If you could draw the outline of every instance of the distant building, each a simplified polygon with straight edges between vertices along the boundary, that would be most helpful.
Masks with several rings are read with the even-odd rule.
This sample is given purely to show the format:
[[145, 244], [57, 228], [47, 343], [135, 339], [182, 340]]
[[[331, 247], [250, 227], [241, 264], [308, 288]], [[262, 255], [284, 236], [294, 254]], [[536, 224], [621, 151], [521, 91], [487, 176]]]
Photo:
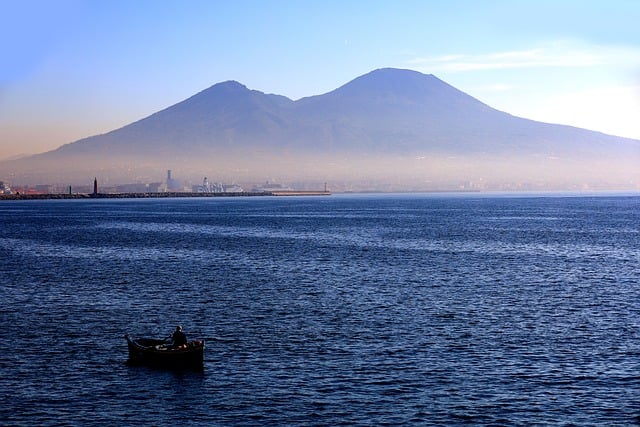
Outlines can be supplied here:
[[223, 184], [224, 188], [223, 191], [227, 193], [239, 193], [244, 192], [244, 189], [240, 186], [236, 184]]
[[139, 183], [130, 183], [132, 184], [128, 184], [120, 185], [116, 187], [116, 191], [119, 193], [144, 193], [148, 191], [147, 184]]
[[240, 186], [233, 184], [212, 183], [205, 177], [202, 185], [196, 185], [192, 186], [192, 192], [197, 193], [218, 193], [241, 192], [245, 191]]
[[33, 188], [37, 194], [49, 194], [53, 192], [53, 186], [48, 184], [43, 184], [39, 185], [35, 185]]
[[156, 182], [148, 184], [148, 192], [157, 193], [162, 192], [166, 192], [167, 187], [165, 183], [159, 182]]
[[11, 187], [10, 189], [9, 184], [2, 181], [0, 181], [0, 194], [5, 195], [5, 194], [7, 195], [12, 194]]
[[183, 189], [181, 182], [177, 180], [172, 178], [171, 171], [172, 170], [168, 170], [167, 173], [167, 178], [166, 183], [167, 191], [182, 191]]
[[275, 183], [267, 182], [265, 184], [258, 186], [254, 187], [251, 192], [260, 192], [281, 191], [293, 191], [293, 189], [284, 185]]

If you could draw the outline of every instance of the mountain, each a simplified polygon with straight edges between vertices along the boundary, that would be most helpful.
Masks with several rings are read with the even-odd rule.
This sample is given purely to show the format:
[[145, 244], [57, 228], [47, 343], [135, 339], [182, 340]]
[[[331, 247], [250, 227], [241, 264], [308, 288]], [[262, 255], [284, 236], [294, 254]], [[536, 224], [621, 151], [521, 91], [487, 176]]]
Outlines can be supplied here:
[[372, 188], [381, 183], [396, 183], [397, 188], [428, 188], [445, 181], [504, 182], [545, 182], [551, 187], [590, 185], [635, 185], [639, 180], [640, 141], [617, 137], [573, 127], [531, 121], [496, 110], [435, 77], [409, 70], [379, 69], [362, 76], [328, 93], [294, 101], [285, 97], [252, 90], [235, 81], [219, 83], [177, 104], [114, 131], [76, 141], [49, 152], [0, 164], [0, 170], [27, 181], [40, 182], [86, 180], [96, 175], [106, 182], [160, 181], [166, 169], [173, 169], [175, 174], [198, 182], [205, 176], [221, 181], [262, 181], [272, 178], [300, 182], [305, 181], [368, 182]]

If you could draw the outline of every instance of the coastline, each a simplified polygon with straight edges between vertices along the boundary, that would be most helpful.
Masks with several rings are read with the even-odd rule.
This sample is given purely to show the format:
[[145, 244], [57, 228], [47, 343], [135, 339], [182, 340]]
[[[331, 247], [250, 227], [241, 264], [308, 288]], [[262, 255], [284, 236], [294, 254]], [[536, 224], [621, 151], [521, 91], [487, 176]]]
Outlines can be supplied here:
[[84, 200], [97, 199], [134, 199], [157, 198], [188, 198], [217, 197], [253, 197], [266, 196], [271, 197], [294, 196], [327, 196], [332, 195], [330, 191], [294, 191], [276, 191], [254, 192], [214, 193], [171, 192], [120, 193], [90, 193], [68, 194], [20, 194], [0, 195], [0, 200], [47, 200], [80, 199]]

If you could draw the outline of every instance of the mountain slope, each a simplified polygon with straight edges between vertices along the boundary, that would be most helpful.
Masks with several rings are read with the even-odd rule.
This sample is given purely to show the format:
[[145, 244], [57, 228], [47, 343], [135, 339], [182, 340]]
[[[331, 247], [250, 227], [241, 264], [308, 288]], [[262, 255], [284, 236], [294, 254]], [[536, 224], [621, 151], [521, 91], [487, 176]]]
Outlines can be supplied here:
[[283, 121], [279, 114], [280, 108], [294, 102], [284, 97], [264, 94], [260, 92], [250, 90], [238, 82], [230, 81], [215, 85], [181, 102], [141, 120], [103, 135], [95, 136], [62, 146], [58, 151], [65, 154], [74, 154], [80, 150], [89, 153], [101, 153], [139, 155], [152, 155], [156, 151], [169, 153], [215, 146], [222, 149], [230, 146], [244, 144], [256, 138], [263, 138], [284, 125]]
[[[317, 176], [330, 177], [338, 173], [328, 165], [340, 164], [342, 176], [373, 176], [374, 170], [379, 177], [403, 174], [406, 179], [434, 176], [453, 158], [465, 159], [447, 167], [447, 176], [467, 177], [483, 163], [485, 169], [497, 164], [506, 169], [506, 163], [518, 163], [523, 179], [554, 168], [574, 166], [582, 162], [585, 176], [602, 166], [605, 160], [610, 163], [636, 161], [640, 158], [640, 142], [567, 126], [547, 124], [519, 118], [494, 109], [435, 77], [408, 70], [380, 69], [359, 77], [328, 93], [293, 101], [285, 97], [248, 89], [238, 82], [230, 81], [217, 84], [183, 101], [136, 122], [103, 135], [89, 137], [40, 155], [3, 164], [2, 169], [37, 172], [43, 176], [68, 169], [66, 176], [97, 171], [114, 179], [141, 179], [170, 167], [192, 175], [219, 173], [227, 177], [242, 176], [269, 177], [276, 173], [302, 179], [312, 172]], [[415, 158], [430, 158], [430, 163], [415, 164]]]

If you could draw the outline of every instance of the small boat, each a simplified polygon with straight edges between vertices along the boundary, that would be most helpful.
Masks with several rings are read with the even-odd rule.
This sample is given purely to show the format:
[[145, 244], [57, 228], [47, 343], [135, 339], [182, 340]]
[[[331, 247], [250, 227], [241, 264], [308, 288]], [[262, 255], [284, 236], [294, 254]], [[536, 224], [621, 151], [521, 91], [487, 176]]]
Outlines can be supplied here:
[[129, 356], [128, 363], [134, 365], [142, 365], [166, 368], [185, 369], [190, 369], [199, 370], [203, 369], [203, 361], [205, 344], [203, 340], [194, 340], [189, 342], [184, 346], [176, 348], [165, 340], [149, 338], [136, 338], [125, 335], [127, 341]]

